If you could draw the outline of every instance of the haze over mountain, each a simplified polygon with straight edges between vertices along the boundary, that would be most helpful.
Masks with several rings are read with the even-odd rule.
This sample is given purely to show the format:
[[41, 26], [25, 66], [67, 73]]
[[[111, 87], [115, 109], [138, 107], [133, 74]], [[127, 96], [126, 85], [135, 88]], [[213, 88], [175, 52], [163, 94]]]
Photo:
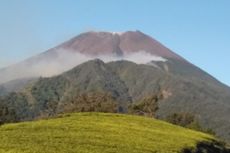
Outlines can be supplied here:
[[59, 74], [65, 71], [70, 69], [79, 64], [94, 58], [99, 58], [106, 62], [109, 61], [119, 60], [123, 59], [135, 62], [135, 63], [144, 64], [149, 62], [153, 60], [156, 61], [164, 61], [170, 58], [180, 60], [185, 60], [183, 58], [169, 50], [157, 41], [150, 37], [139, 31], [129, 31], [124, 33], [106, 32], [87, 32], [79, 35], [62, 44], [47, 51], [39, 55], [33, 57], [20, 63], [16, 64], [0, 70], [0, 84], [9, 81], [17, 79], [44, 76], [51, 76]]
[[[138, 31], [130, 31], [122, 33], [98, 32], [87, 32], [80, 35], [67, 41], [62, 44], [47, 51], [15, 65], [0, 70], [0, 83], [4, 83], [0, 88], [0, 92], [4, 95], [0, 99], [0, 113], [3, 121], [20, 121], [33, 119], [46, 116], [52, 116], [56, 114], [71, 111], [98, 111], [119, 112], [128, 113], [129, 107], [140, 102], [147, 97], [154, 97], [160, 107], [156, 115], [162, 119], [175, 113], [192, 113], [195, 117], [204, 128], [212, 129], [223, 139], [230, 140], [230, 122], [229, 118], [230, 114], [230, 88], [220, 82], [202, 70], [187, 61], [152, 38]], [[20, 80], [30, 80], [28, 84]], [[13, 88], [14, 84], [18, 87], [21, 82], [20, 88]], [[18, 92], [8, 94], [9, 90]], [[44, 78], [36, 79], [40, 76], [49, 78]], [[151, 106], [144, 106], [150, 109]], [[5, 82], [11, 81], [10, 84]], [[100, 59], [92, 60], [96, 58]]]

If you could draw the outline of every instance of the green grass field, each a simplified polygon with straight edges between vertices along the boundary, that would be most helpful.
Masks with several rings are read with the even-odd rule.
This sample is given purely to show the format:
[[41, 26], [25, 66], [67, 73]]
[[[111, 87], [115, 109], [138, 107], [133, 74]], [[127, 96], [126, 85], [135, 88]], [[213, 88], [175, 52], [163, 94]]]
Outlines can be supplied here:
[[74, 114], [67, 114], [53, 119], [19, 123], [0, 126], [0, 153], [157, 153], [172, 153], [180, 152], [183, 148], [196, 146], [197, 142], [202, 141], [207, 141], [214, 138], [212, 136], [173, 125], [160, 121], [154, 119], [136, 116], [115, 114], [95, 113], [76, 113]]

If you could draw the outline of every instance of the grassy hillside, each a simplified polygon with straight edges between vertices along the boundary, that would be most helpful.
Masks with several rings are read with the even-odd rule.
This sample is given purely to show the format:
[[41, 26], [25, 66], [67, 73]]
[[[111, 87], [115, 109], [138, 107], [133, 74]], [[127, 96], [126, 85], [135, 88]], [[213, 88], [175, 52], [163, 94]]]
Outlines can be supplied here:
[[95, 113], [77, 113], [64, 115], [57, 118], [46, 120], [42, 120], [30, 122], [25, 122], [13, 124], [5, 124], [0, 127], [0, 153], [155, 153], [153, 152], [162, 153], [167, 153], [180, 152], [185, 148], [194, 148], [198, 142], [210, 141], [210, 139], [214, 139], [212, 136], [173, 125], [153, 119], [136, 116], [115, 114]]

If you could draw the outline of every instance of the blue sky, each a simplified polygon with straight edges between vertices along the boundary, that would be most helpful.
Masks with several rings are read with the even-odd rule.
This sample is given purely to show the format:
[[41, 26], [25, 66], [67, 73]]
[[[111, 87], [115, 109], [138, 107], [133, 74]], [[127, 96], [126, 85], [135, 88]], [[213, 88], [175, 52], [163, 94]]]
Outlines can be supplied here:
[[138, 30], [150, 35], [165, 45], [191, 62], [209, 73], [226, 84], [230, 85], [230, 52], [230, 0], [194, 0], [190, 1], [180, 0], [0, 0], [0, 68], [16, 62], [17, 62], [44, 51], [82, 32], [91, 30], [106, 31], [115, 31]]

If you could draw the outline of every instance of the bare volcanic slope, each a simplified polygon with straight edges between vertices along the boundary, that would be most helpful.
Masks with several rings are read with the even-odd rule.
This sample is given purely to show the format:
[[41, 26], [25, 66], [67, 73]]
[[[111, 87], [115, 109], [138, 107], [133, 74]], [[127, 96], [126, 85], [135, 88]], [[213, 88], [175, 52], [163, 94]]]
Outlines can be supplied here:
[[[128, 31], [123, 33], [103, 32], [89, 32], [83, 33], [43, 53], [38, 55], [19, 63], [5, 68], [0, 70], [0, 84], [17, 79], [36, 77], [43, 76], [51, 76], [59, 74], [70, 69], [79, 64], [95, 58], [100, 58], [107, 61], [112, 60], [116, 60], [124, 58], [129, 60], [129, 56], [136, 53], [145, 54], [151, 59], [149, 55], [155, 56], [166, 59], [173, 59], [182, 61], [186, 61], [181, 57], [174, 53], [164, 46], [157, 41], [150, 37], [139, 31]], [[135, 63], [135, 61], [138, 57], [133, 59]]]
[[84, 33], [59, 46], [58, 47], [58, 48], [62, 48], [66, 50], [71, 50], [77, 52], [78, 52], [89, 55], [115, 55], [120, 56], [137, 52], [144, 51], [151, 54], [162, 57], [167, 58], [171, 58], [183, 60], [180, 56], [174, 53], [170, 50], [154, 39], [147, 35], [139, 31], [128, 31], [123, 33], [107, 32], [90, 32]]

